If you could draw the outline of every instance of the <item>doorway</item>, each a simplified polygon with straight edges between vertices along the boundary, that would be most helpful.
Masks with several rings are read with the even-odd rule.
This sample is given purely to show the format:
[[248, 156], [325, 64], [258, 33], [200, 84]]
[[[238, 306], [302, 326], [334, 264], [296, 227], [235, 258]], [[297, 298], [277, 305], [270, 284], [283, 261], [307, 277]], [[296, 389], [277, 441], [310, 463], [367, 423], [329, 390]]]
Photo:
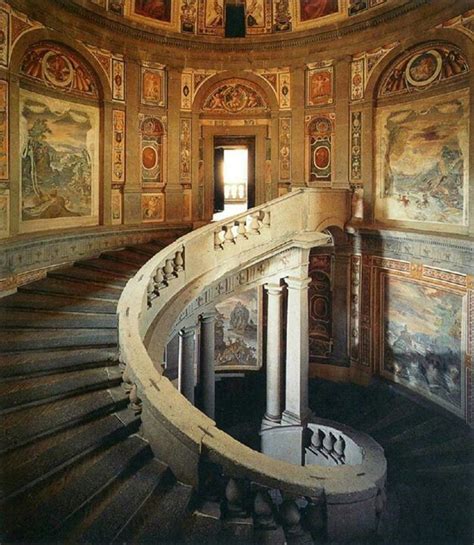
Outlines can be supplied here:
[[217, 221], [242, 212], [255, 205], [255, 137], [214, 137], [214, 213], [213, 220]]

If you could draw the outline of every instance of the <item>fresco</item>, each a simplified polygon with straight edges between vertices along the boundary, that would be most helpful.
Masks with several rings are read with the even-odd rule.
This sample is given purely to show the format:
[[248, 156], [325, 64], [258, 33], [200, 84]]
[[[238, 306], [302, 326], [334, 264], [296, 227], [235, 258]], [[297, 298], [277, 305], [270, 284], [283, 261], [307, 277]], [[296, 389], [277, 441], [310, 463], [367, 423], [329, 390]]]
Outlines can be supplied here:
[[4, 237], [8, 236], [9, 232], [9, 192], [4, 190], [4, 191], [0, 192], [0, 237]]
[[259, 328], [261, 317], [261, 294], [259, 288], [254, 288], [235, 295], [216, 305], [217, 316], [215, 330], [215, 354], [216, 370], [246, 370], [259, 369], [261, 365], [261, 336]]
[[97, 212], [99, 149], [99, 108], [48, 97], [21, 89], [20, 96], [21, 202], [21, 222], [32, 222], [32, 228], [37, 224], [39, 229], [47, 221], [61, 218], [62, 227], [69, 222], [74, 225], [96, 223]]
[[333, 102], [333, 88], [334, 70], [332, 66], [313, 69], [307, 71], [307, 106], [315, 106], [323, 104], [328, 104]]
[[317, 19], [332, 14], [337, 13], [339, 8], [338, 5], [338, 0], [299, 0], [300, 15], [300, 19], [302, 22]]
[[157, 194], [142, 194], [142, 222], [151, 222], [164, 221], [164, 196], [161, 192]]
[[8, 82], [0, 79], [0, 180], [7, 180], [9, 177], [9, 130], [8, 107]]
[[72, 52], [56, 44], [46, 42], [33, 45], [24, 55], [21, 66], [21, 72], [26, 76], [34, 80], [39, 81], [46, 86], [53, 88], [62, 92], [96, 98], [98, 98], [98, 91], [93, 74], [81, 59]]
[[163, 183], [164, 169], [164, 152], [163, 148], [164, 130], [163, 126], [160, 120], [154, 117], [147, 117], [143, 119], [140, 126], [141, 144], [141, 162], [142, 182], [145, 184], [152, 184]]
[[412, 91], [419, 91], [443, 81], [466, 73], [469, 69], [468, 63], [461, 51], [454, 46], [444, 46], [440, 45], [422, 49], [404, 56], [400, 61], [393, 66], [383, 79], [379, 89], [379, 96], [385, 96]]
[[466, 220], [466, 199], [468, 183], [469, 131], [469, 112], [468, 97], [466, 93], [458, 93], [427, 100], [415, 101], [406, 105], [385, 108], [378, 113], [377, 134], [379, 154], [378, 159], [377, 179], [379, 183], [376, 211], [377, 218], [458, 225], [463, 225]]
[[332, 139], [334, 123], [334, 114], [327, 114], [312, 119], [308, 125], [309, 145], [309, 182], [330, 182], [332, 178]]
[[309, 275], [311, 279], [308, 292], [309, 302], [309, 362], [316, 362], [326, 361], [331, 356], [332, 346], [332, 288], [331, 284], [332, 268], [332, 256], [328, 254], [317, 254], [312, 252], [310, 255], [309, 268]]
[[134, 0], [134, 13], [141, 16], [148, 17], [157, 21], [166, 22], [171, 22], [171, 0]]
[[463, 359], [462, 340], [462, 296], [450, 291], [407, 280], [385, 275], [383, 286], [383, 335], [382, 372], [427, 396], [460, 410], [462, 406], [462, 363]]
[[165, 71], [161, 68], [153, 68], [150, 66], [146, 66], [142, 68], [142, 103], [155, 106], [165, 106]]
[[199, 33], [210, 34], [223, 34], [224, 26], [224, 0], [204, 0], [199, 3], [198, 20], [199, 18]]
[[255, 34], [271, 32], [271, 22], [272, 4], [271, 0], [247, 0], [246, 5], [246, 30], [247, 34]]
[[111, 212], [112, 224], [122, 224], [122, 194], [120, 189], [112, 189], [111, 198]]
[[266, 102], [260, 92], [247, 82], [238, 80], [227, 80], [210, 93], [203, 106], [204, 111], [220, 112], [225, 113], [239, 113], [251, 110], [263, 110], [267, 108]]

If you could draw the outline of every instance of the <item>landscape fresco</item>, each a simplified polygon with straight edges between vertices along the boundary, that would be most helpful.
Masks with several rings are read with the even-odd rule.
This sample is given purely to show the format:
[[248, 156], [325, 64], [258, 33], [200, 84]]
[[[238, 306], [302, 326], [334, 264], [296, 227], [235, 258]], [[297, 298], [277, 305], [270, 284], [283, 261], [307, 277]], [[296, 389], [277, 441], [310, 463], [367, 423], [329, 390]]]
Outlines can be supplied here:
[[21, 218], [23, 222], [32, 222], [36, 220], [53, 220], [57, 218], [71, 218], [73, 224], [91, 223], [90, 218], [97, 215], [99, 113], [97, 108], [58, 99], [54, 99], [22, 90], [20, 100], [21, 119], [20, 124], [21, 168], [22, 177], [21, 188]]
[[217, 318], [215, 332], [215, 354], [216, 370], [246, 370], [257, 369], [261, 366], [260, 361], [261, 356], [259, 347], [260, 343], [259, 325], [259, 291], [256, 287], [233, 296], [216, 305]]
[[469, 108], [467, 95], [462, 93], [428, 100], [415, 101], [403, 107], [399, 106], [384, 109], [380, 115], [377, 132], [379, 141], [378, 180], [380, 184], [376, 214], [378, 218], [458, 225], [464, 225], [466, 221], [466, 203], [468, 180]]
[[389, 375], [393, 379], [429, 397], [433, 397], [460, 413], [462, 405], [462, 320], [462, 296], [452, 292], [423, 284], [391, 277], [386, 275], [384, 279], [383, 316], [383, 359], [382, 372]]

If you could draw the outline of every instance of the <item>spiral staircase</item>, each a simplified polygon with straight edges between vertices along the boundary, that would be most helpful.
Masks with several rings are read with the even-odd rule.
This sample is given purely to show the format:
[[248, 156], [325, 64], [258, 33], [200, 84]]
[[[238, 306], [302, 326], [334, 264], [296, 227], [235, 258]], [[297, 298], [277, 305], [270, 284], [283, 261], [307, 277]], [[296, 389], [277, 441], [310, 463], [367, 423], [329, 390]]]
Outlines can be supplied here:
[[[168, 466], [155, 457], [146, 439], [140, 435], [140, 407], [132, 402], [118, 361], [116, 304], [126, 283], [145, 262], [174, 239], [164, 237], [158, 241], [103, 253], [97, 258], [76, 262], [72, 266], [49, 272], [46, 278], [19, 288], [17, 293], [0, 299], [0, 408], [3, 423], [0, 459], [1, 477], [1, 534], [3, 543], [145, 544], [150, 543], [280, 543], [299, 544], [325, 542], [320, 530], [312, 524], [306, 508], [276, 494], [232, 481], [214, 480], [215, 488], [197, 491], [177, 480]], [[471, 542], [473, 445], [471, 432], [463, 423], [379, 383], [367, 388], [352, 385], [315, 381], [311, 383], [312, 410], [318, 415], [343, 422], [372, 435], [385, 448], [389, 470], [387, 511], [372, 542], [402, 545], [415, 544], [463, 545]]]

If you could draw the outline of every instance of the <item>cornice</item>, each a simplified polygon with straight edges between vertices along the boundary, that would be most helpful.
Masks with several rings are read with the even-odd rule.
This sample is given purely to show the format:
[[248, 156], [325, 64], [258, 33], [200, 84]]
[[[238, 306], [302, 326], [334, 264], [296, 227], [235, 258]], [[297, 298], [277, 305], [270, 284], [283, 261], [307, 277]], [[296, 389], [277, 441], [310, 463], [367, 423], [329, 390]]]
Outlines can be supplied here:
[[70, 0], [52, 0], [50, 1], [67, 12], [79, 17], [90, 23], [97, 24], [98, 14], [100, 18], [100, 25], [113, 33], [121, 33], [140, 41], [168, 47], [182, 48], [190, 50], [204, 50], [208, 52], [228, 52], [269, 51], [305, 47], [339, 39], [377, 26], [391, 21], [407, 14], [425, 5], [430, 4], [432, 0], [413, 0], [401, 6], [397, 6], [362, 21], [345, 23], [333, 29], [309, 33], [295, 32], [285, 35], [276, 34], [262, 38], [228, 39], [217, 39], [204, 36], [187, 37], [158, 30], [148, 30], [144, 28], [140, 28], [132, 21], [125, 22], [122, 17], [110, 13], [104, 14], [77, 4]]

